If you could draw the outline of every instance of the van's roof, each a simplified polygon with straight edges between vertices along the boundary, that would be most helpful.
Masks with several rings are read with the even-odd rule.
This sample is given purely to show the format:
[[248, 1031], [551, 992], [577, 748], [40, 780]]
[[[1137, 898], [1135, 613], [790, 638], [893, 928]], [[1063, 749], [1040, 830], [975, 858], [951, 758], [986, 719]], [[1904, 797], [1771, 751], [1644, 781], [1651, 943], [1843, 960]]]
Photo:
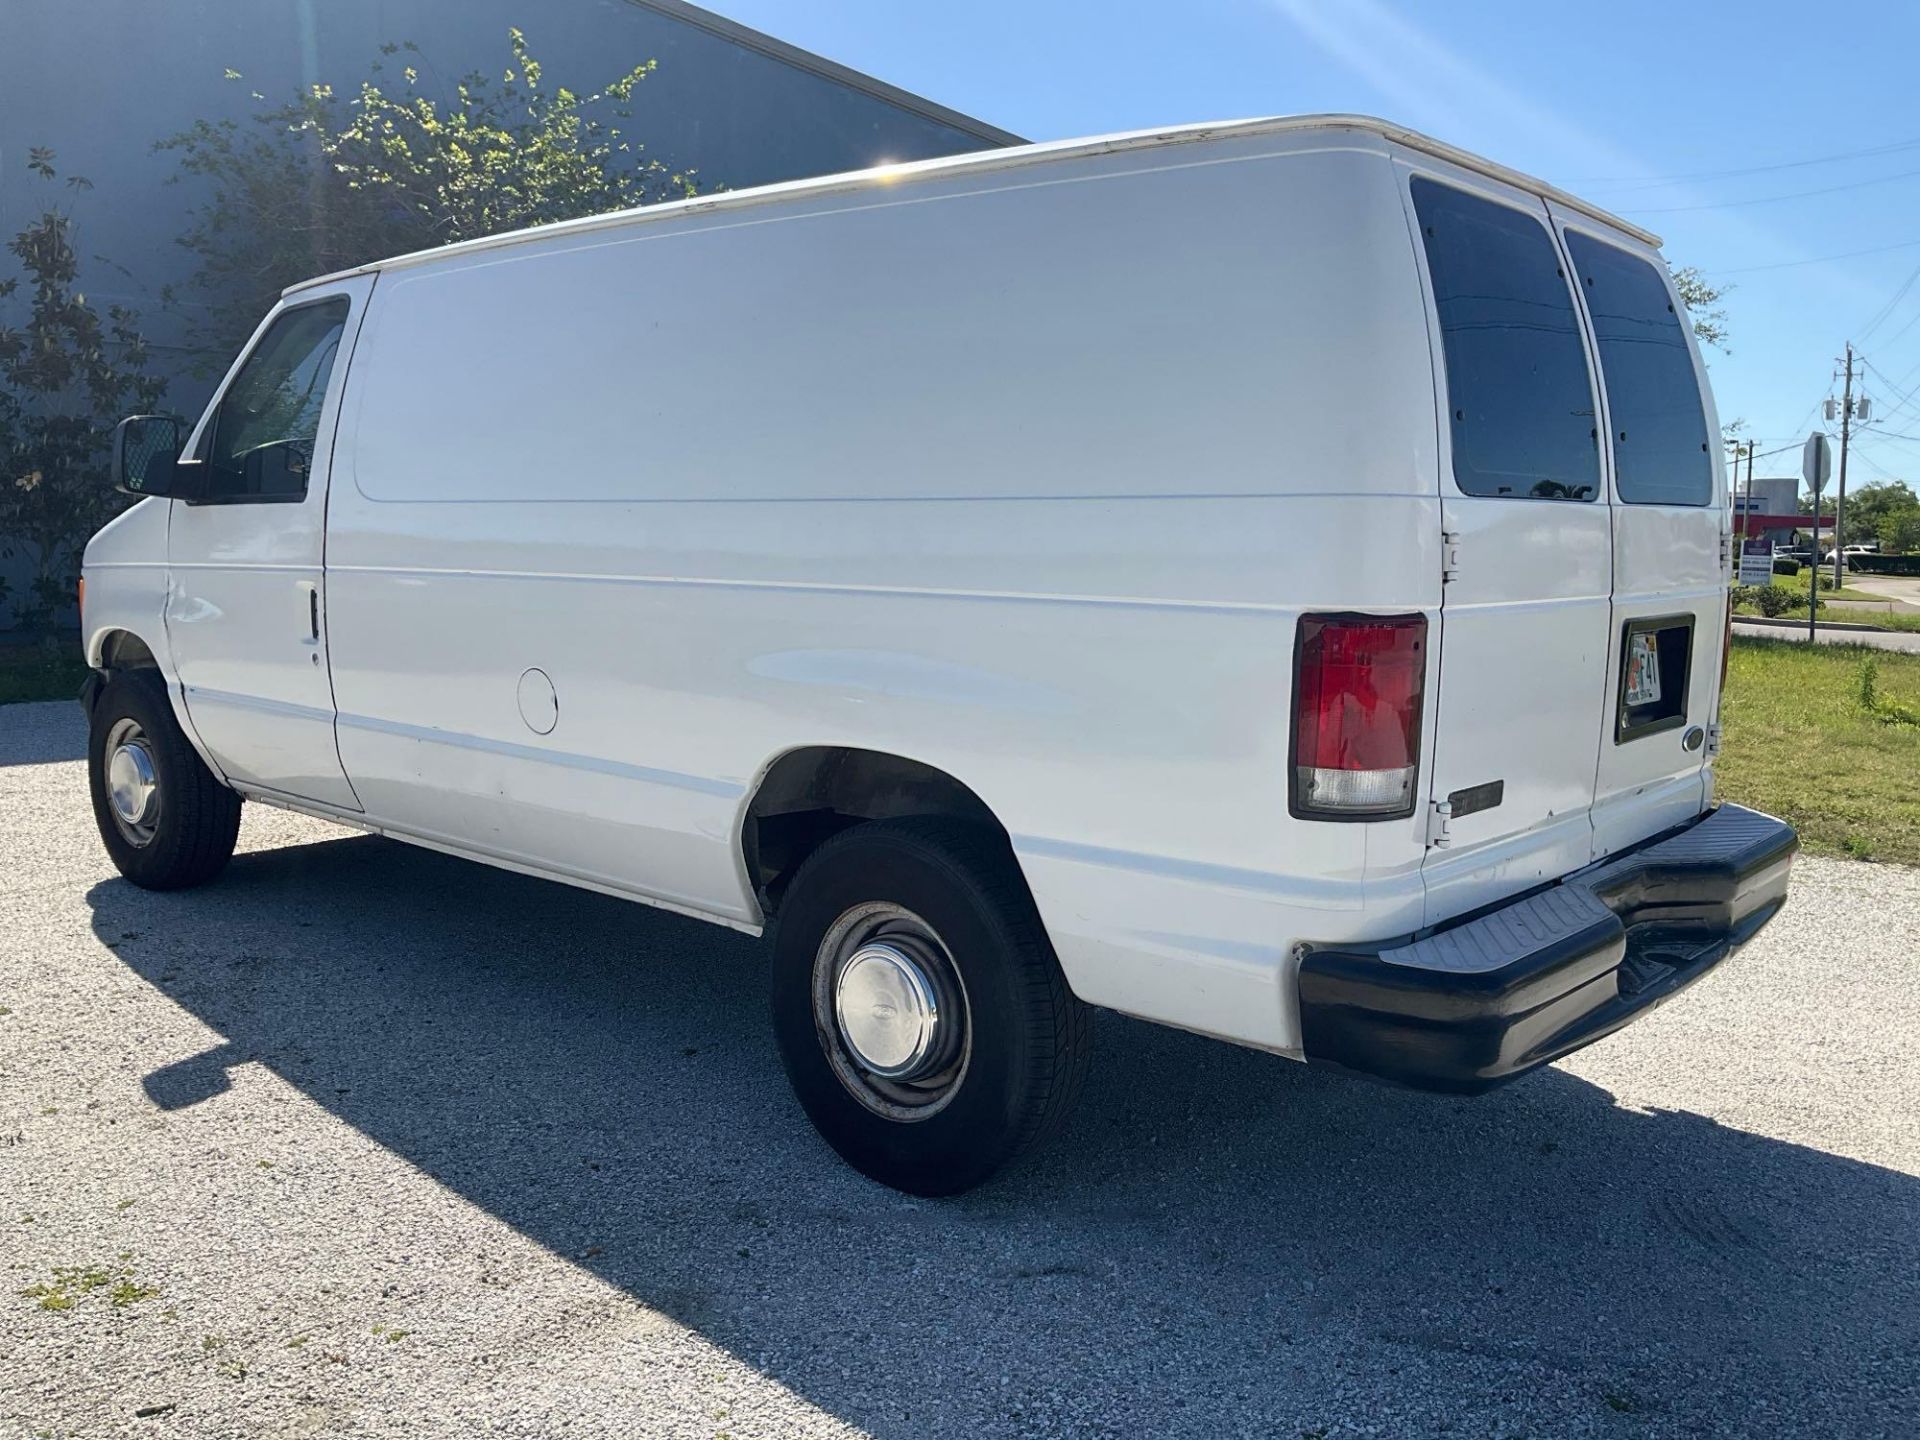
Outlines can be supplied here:
[[556, 235], [653, 222], [695, 211], [740, 209], [782, 198], [827, 194], [895, 184], [902, 180], [991, 171], [1051, 160], [1097, 155], [1207, 140], [1318, 130], [1355, 130], [1369, 133], [1555, 201], [1657, 248], [1660, 237], [1539, 179], [1390, 121], [1358, 114], [1318, 114], [1204, 123], [989, 149], [945, 157], [720, 192], [533, 227], [406, 254], [299, 282], [283, 294], [350, 276], [416, 265], [452, 256]]

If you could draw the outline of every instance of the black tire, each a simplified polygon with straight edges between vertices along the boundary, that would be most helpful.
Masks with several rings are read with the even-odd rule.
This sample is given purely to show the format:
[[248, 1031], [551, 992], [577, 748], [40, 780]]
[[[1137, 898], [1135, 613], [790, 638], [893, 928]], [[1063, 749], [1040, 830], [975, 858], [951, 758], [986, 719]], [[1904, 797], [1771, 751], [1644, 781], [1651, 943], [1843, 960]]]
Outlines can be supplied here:
[[[132, 883], [155, 891], [186, 888], [210, 881], [225, 867], [235, 849], [242, 799], [212, 774], [179, 727], [160, 676], [153, 670], [136, 670], [117, 674], [102, 688], [91, 714], [88, 767], [92, 803], [100, 836], [117, 870]], [[144, 844], [117, 818], [109, 794], [108, 768], [117, 732], [124, 737], [131, 723], [151, 760], [157, 801]]]
[[[830, 839], [800, 867], [781, 906], [773, 956], [772, 1009], [776, 1037], [793, 1089], [819, 1133], [850, 1165], [883, 1184], [917, 1195], [947, 1195], [972, 1187], [1062, 1126], [1084, 1080], [1091, 1047], [1091, 1009], [1071, 994], [1005, 837], [980, 827], [932, 818], [862, 823]], [[932, 928], [963, 989], [966, 1052], [932, 1111], [909, 1118], [879, 1113], [847, 1074], [861, 1069], [834, 1020], [816, 1004], [816, 967], [837, 965], [822, 947], [848, 916], [877, 903], [903, 908]]]

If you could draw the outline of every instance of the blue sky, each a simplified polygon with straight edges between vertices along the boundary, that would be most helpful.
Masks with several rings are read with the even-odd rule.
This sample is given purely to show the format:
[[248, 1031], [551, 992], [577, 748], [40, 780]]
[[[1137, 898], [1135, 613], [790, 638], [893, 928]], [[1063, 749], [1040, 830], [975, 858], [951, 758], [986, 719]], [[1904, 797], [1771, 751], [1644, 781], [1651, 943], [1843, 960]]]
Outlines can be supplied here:
[[[1803, 439], [1849, 337], [1870, 364], [1864, 387], [1881, 411], [1856, 450], [1849, 486], [1893, 475], [1920, 482], [1920, 84], [1920, 6], [1872, 1], [1855, 5], [1610, 2], [1604, 5], [1364, 0], [1172, 0], [1167, 3], [983, 0], [943, 5], [892, 0], [706, 0], [735, 19], [1036, 140], [1181, 122], [1278, 113], [1357, 110], [1396, 119], [1565, 186], [1662, 234], [1670, 264], [1696, 266], [1727, 286], [1731, 353], [1709, 357], [1721, 419], [1742, 419], [1765, 451]], [[1760, 461], [1756, 474], [1797, 472], [1798, 450]]]

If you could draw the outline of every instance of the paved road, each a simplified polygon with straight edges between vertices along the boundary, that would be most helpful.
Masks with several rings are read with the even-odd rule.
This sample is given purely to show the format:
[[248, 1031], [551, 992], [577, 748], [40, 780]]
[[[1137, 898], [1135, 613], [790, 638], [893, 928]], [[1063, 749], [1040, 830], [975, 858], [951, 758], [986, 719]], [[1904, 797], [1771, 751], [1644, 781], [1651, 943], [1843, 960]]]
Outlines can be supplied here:
[[[1816, 642], [1828, 645], [1861, 645], [1871, 648], [1920, 654], [1920, 632], [1849, 630], [1835, 630], [1822, 625], [1816, 633]], [[1807, 635], [1804, 619], [1796, 626], [1767, 625], [1749, 619], [1735, 618], [1732, 631], [1738, 636], [1806, 643]]]
[[113, 877], [88, 826], [73, 707], [0, 707], [0, 1436], [935, 1436], [1911, 1436], [1920, 1432], [1920, 872], [1804, 860], [1789, 912], [1744, 955], [1650, 1019], [1562, 1065], [1475, 1102], [1395, 1092], [1110, 1016], [1102, 1017], [1092, 1086], [1066, 1137], [1033, 1163], [957, 1202], [914, 1202], [858, 1179], [816, 1142], [783, 1084], [764, 1021], [759, 946], [720, 930], [249, 807], [241, 856], [218, 885], [186, 895], [150, 896]]
[[1849, 587], [1914, 606], [1920, 606], [1920, 577], [1872, 575], [1849, 571], [1846, 582]]

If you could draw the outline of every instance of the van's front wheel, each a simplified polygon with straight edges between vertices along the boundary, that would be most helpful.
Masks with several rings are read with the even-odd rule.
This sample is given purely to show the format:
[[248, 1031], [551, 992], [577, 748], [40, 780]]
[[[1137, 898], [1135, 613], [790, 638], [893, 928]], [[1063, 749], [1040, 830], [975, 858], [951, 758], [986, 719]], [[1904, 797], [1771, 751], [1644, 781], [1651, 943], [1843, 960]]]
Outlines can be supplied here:
[[108, 855], [122, 875], [141, 887], [160, 890], [190, 887], [212, 879], [229, 861], [236, 843], [241, 800], [209, 771], [180, 729], [157, 672], [139, 669], [114, 676], [101, 691], [92, 708], [89, 749], [89, 781], [96, 822]]
[[931, 819], [862, 824], [833, 838], [800, 867], [782, 906], [773, 962], [772, 997], [776, 1037], [794, 1090], [819, 1132], [853, 1167], [891, 1187], [922, 1195], [954, 1194], [978, 1183], [1062, 1123], [1084, 1077], [1090, 1045], [1090, 1011], [1071, 995], [1004, 839], [974, 827]]

